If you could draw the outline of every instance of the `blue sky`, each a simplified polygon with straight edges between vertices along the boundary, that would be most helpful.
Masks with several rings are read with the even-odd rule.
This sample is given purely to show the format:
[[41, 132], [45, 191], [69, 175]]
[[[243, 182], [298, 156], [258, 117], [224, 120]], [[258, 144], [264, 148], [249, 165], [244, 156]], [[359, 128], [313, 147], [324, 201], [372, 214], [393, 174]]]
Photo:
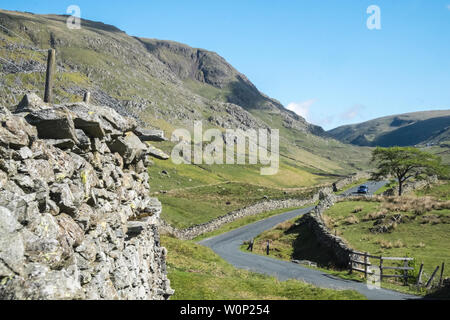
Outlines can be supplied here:
[[[284, 105], [304, 116], [310, 121], [328, 129], [344, 124], [359, 122], [386, 115], [425, 110], [450, 108], [450, 0], [314, 0], [269, 1], [263, 0], [190, 0], [176, 1], [168, 0], [148, 1], [87, 1], [81, 0], [61, 1], [0, 0], [0, 8], [39, 13], [65, 13], [68, 6], [74, 4], [81, 8], [82, 18], [113, 24], [131, 35], [153, 38], [173, 40], [217, 52], [248, 77], [261, 91], [278, 100]], [[370, 5], [377, 5], [381, 11], [381, 30], [369, 30], [365, 24], [370, 15], [366, 11]]]

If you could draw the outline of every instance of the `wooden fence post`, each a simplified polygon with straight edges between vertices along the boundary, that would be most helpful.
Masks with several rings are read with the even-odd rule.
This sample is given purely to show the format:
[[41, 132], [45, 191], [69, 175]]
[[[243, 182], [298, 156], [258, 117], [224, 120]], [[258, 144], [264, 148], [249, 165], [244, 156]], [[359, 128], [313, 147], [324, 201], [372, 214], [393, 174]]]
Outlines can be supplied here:
[[443, 273], [444, 273], [445, 261], [444, 263], [443, 261], [440, 275], [439, 286], [440, 287], [442, 287]]
[[421, 284], [421, 280], [423, 272], [423, 268], [424, 266], [423, 261], [420, 267], [419, 273], [416, 285], [419, 286]]
[[90, 99], [91, 95], [89, 91], [87, 91], [87, 93], [86, 91], [84, 95], [83, 102], [84, 102], [88, 104], [90, 103]]
[[368, 256], [367, 258], [368, 252], [365, 252], [364, 257], [364, 261], [365, 265], [364, 266], [365, 277], [367, 280], [368, 272]]
[[53, 49], [49, 49], [48, 54], [47, 67], [46, 78], [45, 89], [44, 98], [44, 102], [48, 103], [52, 103], [53, 97], [53, 80], [55, 69], [56, 51]]
[[426, 288], [429, 289], [431, 287], [432, 281], [434, 278], [436, 274], [440, 267], [438, 266], [437, 266], [429, 280], [426, 285]]
[[383, 276], [383, 257], [380, 257], [380, 282], [382, 282]]
[[[404, 278], [405, 286], [409, 285], [408, 284], [408, 270], [405, 268], [408, 268], [409, 264], [408, 265], [408, 260], [404, 260], [404, 269], [405, 267], [404, 274]], [[407, 258], [406, 256], [405, 258]]]

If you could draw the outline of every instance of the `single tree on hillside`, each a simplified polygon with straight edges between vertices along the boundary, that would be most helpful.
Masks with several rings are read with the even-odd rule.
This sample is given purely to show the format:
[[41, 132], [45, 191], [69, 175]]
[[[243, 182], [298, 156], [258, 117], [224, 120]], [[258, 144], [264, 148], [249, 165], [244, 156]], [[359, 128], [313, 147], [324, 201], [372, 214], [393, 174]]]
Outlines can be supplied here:
[[398, 193], [401, 197], [403, 190], [403, 186], [406, 181], [412, 178], [421, 179], [434, 175], [442, 176], [446, 175], [448, 168], [441, 164], [441, 158], [432, 154], [420, 150], [412, 147], [401, 147], [383, 148], [379, 147], [373, 151], [372, 160], [377, 163], [377, 171], [371, 175], [374, 180], [379, 180], [393, 176], [398, 180]]

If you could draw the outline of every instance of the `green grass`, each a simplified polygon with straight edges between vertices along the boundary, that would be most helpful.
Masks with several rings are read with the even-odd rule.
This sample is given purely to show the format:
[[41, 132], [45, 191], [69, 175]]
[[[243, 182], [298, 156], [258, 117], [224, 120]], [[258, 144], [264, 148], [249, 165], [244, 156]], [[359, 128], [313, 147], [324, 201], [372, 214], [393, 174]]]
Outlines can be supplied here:
[[[425, 274], [423, 278], [426, 282], [436, 266], [445, 262], [447, 266], [450, 261], [450, 247], [446, 245], [450, 239], [450, 210], [433, 210], [418, 216], [408, 211], [400, 213], [406, 218], [404, 223], [399, 223], [392, 233], [376, 234], [371, 233], [369, 229], [373, 227], [374, 221], [364, 221], [368, 214], [380, 211], [382, 204], [377, 202], [353, 201], [339, 202], [325, 213], [325, 219], [328, 223], [330, 229], [334, 230], [354, 249], [363, 252], [384, 256], [415, 257], [414, 267], [416, 276], [421, 262], [423, 261]], [[267, 240], [271, 241], [270, 257], [287, 261], [296, 260], [309, 260], [318, 264], [318, 269], [342, 278], [359, 281], [364, 281], [364, 275], [359, 273], [348, 274], [347, 270], [337, 270], [333, 263], [333, 252], [320, 246], [309, 228], [301, 223], [301, 219], [297, 218], [281, 224], [255, 238], [254, 254], [266, 255], [265, 249]], [[411, 294], [426, 295], [426, 290], [418, 290], [412, 285], [405, 287], [402, 283], [389, 280], [382, 282], [382, 287]], [[359, 222], [350, 224], [347, 219], [351, 216], [355, 216]], [[445, 270], [444, 277], [450, 277], [450, 270]], [[432, 216], [438, 217], [440, 220], [429, 220]], [[242, 244], [241, 250], [246, 250], [247, 244]], [[446, 294], [440, 292], [441, 297]], [[396, 266], [395, 262], [389, 265]]]
[[162, 237], [162, 243], [168, 250], [167, 264], [168, 268], [168, 276], [175, 293], [172, 300], [349, 300], [360, 300], [365, 298], [355, 291], [339, 291], [319, 288], [296, 280], [280, 281], [273, 277], [236, 269], [217, 255], [210, 249], [189, 241], [183, 241], [168, 237]]
[[431, 196], [441, 200], [450, 200], [450, 181], [442, 181], [436, 185], [432, 186], [431, 188], [427, 188], [422, 190], [416, 191], [416, 195], [421, 196]]
[[179, 228], [185, 228], [197, 224], [203, 223], [241, 208], [243, 208], [265, 200], [265, 198], [280, 200], [293, 198], [310, 199], [317, 190], [314, 188], [287, 191], [271, 188], [242, 183], [231, 182], [214, 185], [209, 185], [177, 190], [164, 194], [159, 194], [158, 197], [163, 205], [163, 210], [162, 217], [171, 224]]
[[[445, 261], [447, 265], [450, 261], [450, 246], [446, 245], [450, 242], [450, 210], [432, 210], [421, 215], [417, 215], [409, 211], [401, 212], [404, 218], [404, 222], [398, 224], [396, 228], [390, 233], [375, 234], [368, 230], [374, 226], [374, 220], [364, 221], [368, 213], [373, 213], [381, 210], [381, 203], [375, 202], [353, 201], [339, 203], [324, 213], [326, 217], [333, 219], [331, 223], [340, 235], [355, 249], [362, 252], [368, 252], [375, 255], [403, 257], [407, 256], [415, 258], [416, 266], [423, 262], [425, 272], [429, 277], [436, 266], [441, 265]], [[359, 221], [358, 223], [349, 224], [347, 219], [351, 216], [355, 216]], [[445, 278], [450, 276], [450, 272], [447, 268], [444, 273]], [[357, 208], [362, 210], [360, 212], [352, 213]], [[438, 217], [433, 220], [433, 216]], [[388, 213], [387, 216], [393, 215]]]

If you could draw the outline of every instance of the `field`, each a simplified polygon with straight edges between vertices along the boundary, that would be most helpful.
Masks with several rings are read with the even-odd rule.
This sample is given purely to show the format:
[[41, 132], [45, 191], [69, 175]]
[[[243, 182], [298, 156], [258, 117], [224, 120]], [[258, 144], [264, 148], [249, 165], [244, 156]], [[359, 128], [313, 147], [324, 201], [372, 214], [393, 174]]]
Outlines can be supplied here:
[[171, 282], [171, 287], [175, 290], [175, 294], [171, 299], [176, 300], [356, 300], [365, 299], [359, 293], [352, 291], [338, 291], [318, 288], [296, 280], [280, 282], [276, 278], [236, 269], [218, 256], [210, 249], [189, 241], [183, 241], [167, 237], [162, 237], [162, 243], [168, 250], [168, 276]]
[[[410, 274], [417, 276], [420, 264], [424, 262], [424, 274], [423, 279], [427, 281], [436, 267], [441, 266], [444, 261], [446, 266], [450, 264], [450, 215], [449, 182], [442, 182], [430, 188], [415, 193], [421, 197], [413, 196], [398, 198], [378, 198], [372, 201], [364, 201], [360, 200], [339, 202], [324, 213], [324, 219], [329, 229], [344, 239], [348, 245], [358, 251], [365, 252], [380, 256], [413, 257], [414, 261], [411, 265], [416, 269]], [[332, 253], [319, 245], [315, 237], [306, 225], [302, 224], [300, 217], [289, 221], [285, 222], [263, 233], [255, 239], [254, 253], [265, 255], [266, 243], [268, 239], [271, 243], [270, 256], [281, 260], [307, 260], [317, 263], [318, 267], [329, 273], [345, 278], [357, 280], [362, 278], [362, 274], [347, 275], [347, 271], [338, 270], [334, 266]], [[413, 293], [425, 294], [417, 291], [412, 287], [402, 287], [400, 283], [389, 280], [383, 283], [383, 287]], [[444, 277], [450, 277], [448, 266], [444, 271]], [[247, 249], [244, 243], [242, 250]]]
[[[280, 172], [275, 176], [261, 176], [257, 165], [190, 165], [186, 164], [176, 165], [169, 161], [155, 160], [155, 164], [149, 168], [150, 184], [153, 188], [153, 195], [159, 198], [163, 205], [162, 217], [173, 226], [180, 228], [185, 228], [197, 224], [206, 222], [235, 210], [266, 200], [278, 200], [294, 198], [310, 199], [320, 185], [328, 185], [338, 178], [331, 176], [313, 174], [311, 168], [295, 166], [290, 160], [281, 163]], [[170, 152], [170, 144], [157, 145], [166, 152]]]
[[[325, 213], [325, 218], [329, 228], [333, 229], [348, 242], [350, 246], [359, 251], [366, 252], [376, 255], [388, 256], [411, 257], [415, 258], [416, 268], [424, 262], [425, 278], [429, 277], [435, 268], [443, 262], [450, 263], [450, 246], [447, 245], [450, 239], [450, 206], [448, 202], [444, 203], [422, 198], [407, 200], [403, 199], [399, 201], [395, 200], [379, 202], [349, 201], [339, 203]], [[445, 278], [450, 276], [450, 272], [447, 268], [444, 273]], [[379, 227], [386, 227], [384, 231]]]
[[427, 188], [422, 190], [416, 191], [416, 195], [419, 196], [430, 196], [440, 200], [450, 200], [450, 181], [442, 181], [430, 188]]

